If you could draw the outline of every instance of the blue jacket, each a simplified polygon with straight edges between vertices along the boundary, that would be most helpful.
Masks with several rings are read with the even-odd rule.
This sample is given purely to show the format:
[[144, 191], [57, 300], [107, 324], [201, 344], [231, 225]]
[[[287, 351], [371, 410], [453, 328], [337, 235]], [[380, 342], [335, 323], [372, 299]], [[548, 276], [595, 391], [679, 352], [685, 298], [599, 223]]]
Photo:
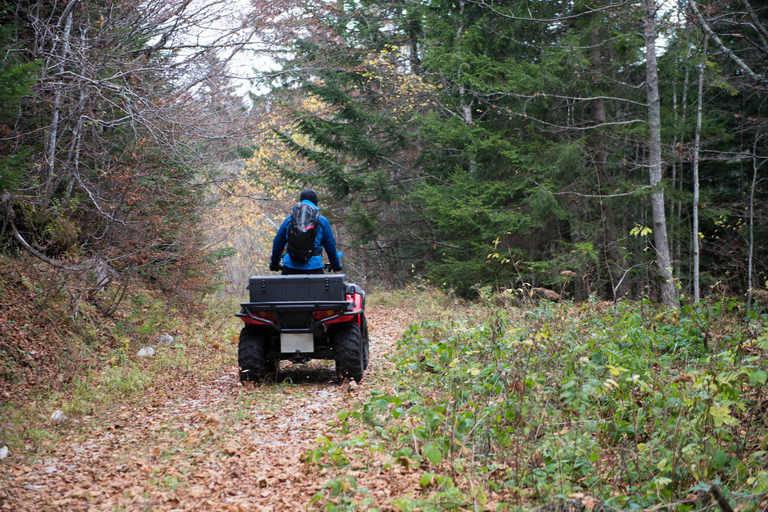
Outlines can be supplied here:
[[[323, 216], [319, 214], [318, 219], [319, 224], [315, 241], [315, 248], [318, 249], [319, 254], [310, 258], [307, 262], [294, 262], [287, 253], [283, 256], [282, 265], [290, 268], [304, 270], [313, 270], [323, 267], [321, 246], [327, 252], [329, 261], [332, 268], [340, 268], [341, 266], [337, 251], [335, 239], [329, 221]], [[280, 257], [287, 243], [288, 227], [292, 216], [288, 216], [280, 227], [274, 239], [272, 251], [271, 263], [276, 266], [280, 261]], [[308, 200], [301, 201], [315, 208], [318, 207]]]

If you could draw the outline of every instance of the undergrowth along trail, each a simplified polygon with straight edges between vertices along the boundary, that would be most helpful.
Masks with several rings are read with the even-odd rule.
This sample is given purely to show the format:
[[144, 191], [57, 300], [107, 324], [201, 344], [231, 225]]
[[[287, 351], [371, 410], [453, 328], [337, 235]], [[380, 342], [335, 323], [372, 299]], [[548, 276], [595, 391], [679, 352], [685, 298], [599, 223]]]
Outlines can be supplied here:
[[[599, 304], [542, 304], [521, 308], [499, 295], [471, 305], [432, 291], [410, 291], [371, 297], [368, 313], [371, 336], [371, 365], [361, 386], [336, 382], [331, 361], [284, 367], [278, 382], [242, 387], [237, 379], [235, 342], [240, 325], [231, 315], [233, 304], [214, 305], [203, 318], [180, 327], [175, 344], [159, 347], [154, 358], [140, 359], [120, 346], [104, 368], [84, 373], [69, 391], [42, 395], [24, 405], [2, 408], [2, 435], [11, 455], [0, 463], [0, 508], [15, 510], [373, 510], [466, 510], [527, 509], [557, 501], [576, 508], [697, 510], [710, 506], [707, 490], [715, 483], [740, 510], [764, 510], [768, 505], [768, 393], [768, 316], [744, 311], [738, 302], [729, 301], [665, 311], [644, 303], [620, 305], [615, 309]], [[60, 408], [69, 418], [54, 424], [49, 415]]]
[[[715, 486], [740, 510], [768, 510], [768, 330], [768, 315], [745, 311], [737, 301], [725, 301], [668, 311], [643, 303], [610, 306], [588, 303], [579, 305], [542, 303], [532, 308], [509, 307], [502, 295], [470, 308], [447, 308], [425, 316], [405, 333], [392, 357], [396, 361], [388, 388], [374, 391], [369, 400], [339, 415], [344, 440], [326, 440], [315, 451], [311, 460], [335, 474], [325, 504], [353, 509], [375, 501], [368, 492], [382, 468], [397, 471], [399, 479], [415, 482], [422, 492], [401, 495], [388, 505], [401, 510], [532, 508], [546, 502], [560, 502], [565, 509], [654, 509], [698, 510], [711, 506], [710, 490]], [[366, 467], [369, 472], [353, 481], [343, 470], [351, 465]]]

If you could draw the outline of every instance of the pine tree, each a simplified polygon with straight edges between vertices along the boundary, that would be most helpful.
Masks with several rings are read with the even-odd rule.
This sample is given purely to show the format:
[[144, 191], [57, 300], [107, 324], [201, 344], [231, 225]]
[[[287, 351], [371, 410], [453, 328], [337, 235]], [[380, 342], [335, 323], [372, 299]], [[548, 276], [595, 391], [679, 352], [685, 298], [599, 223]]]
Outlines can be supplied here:
[[14, 33], [18, 28], [13, 22], [9, 4], [3, 2], [0, 6], [0, 49], [4, 57], [0, 65], [0, 194], [4, 191], [13, 192], [25, 171], [31, 148], [25, 145], [19, 137], [27, 127], [26, 122], [21, 115], [21, 100], [31, 94], [31, 86], [35, 81], [40, 69], [40, 63], [35, 61], [25, 61], [20, 58], [21, 50], [14, 39]]

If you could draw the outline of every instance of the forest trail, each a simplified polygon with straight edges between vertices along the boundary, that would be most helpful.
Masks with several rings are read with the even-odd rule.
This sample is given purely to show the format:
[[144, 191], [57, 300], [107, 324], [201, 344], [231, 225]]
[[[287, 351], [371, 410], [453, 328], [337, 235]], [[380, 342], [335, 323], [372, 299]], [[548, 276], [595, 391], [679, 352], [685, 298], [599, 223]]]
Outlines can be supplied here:
[[[109, 417], [86, 417], [78, 424], [60, 425], [63, 435], [42, 457], [21, 462], [6, 458], [0, 480], [0, 510], [305, 510], [311, 507], [310, 501], [328, 478], [324, 469], [301, 461], [305, 453], [318, 447], [318, 437], [334, 438], [336, 411], [348, 409], [349, 404], [366, 396], [369, 388], [383, 386], [384, 365], [390, 364], [386, 357], [410, 321], [404, 312], [383, 306], [368, 308], [371, 342], [371, 363], [364, 382], [357, 388], [334, 380], [333, 363], [318, 361], [281, 370], [280, 382], [254, 386], [238, 383], [235, 351], [230, 345], [221, 349], [232, 353], [232, 364], [217, 371], [218, 377], [204, 381], [179, 382], [164, 397], [139, 406], [128, 402], [114, 404]], [[380, 478], [369, 489], [381, 504], [396, 491], [388, 487], [393, 478]], [[356, 473], [354, 465], [346, 471]]]

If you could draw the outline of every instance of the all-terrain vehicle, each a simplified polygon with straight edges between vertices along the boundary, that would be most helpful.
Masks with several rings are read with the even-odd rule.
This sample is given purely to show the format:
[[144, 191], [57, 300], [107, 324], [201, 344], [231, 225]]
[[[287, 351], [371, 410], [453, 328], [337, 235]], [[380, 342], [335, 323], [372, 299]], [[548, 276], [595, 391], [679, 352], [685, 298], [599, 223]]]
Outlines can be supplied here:
[[360, 383], [369, 360], [369, 339], [365, 311], [365, 292], [356, 284], [347, 282], [344, 274], [313, 275], [255, 276], [249, 278], [250, 302], [242, 303], [238, 315], [245, 324], [240, 333], [238, 355], [241, 381], [261, 381], [271, 374], [276, 374], [282, 359], [301, 363], [311, 359], [335, 360], [337, 373], [340, 378], [350, 378]]

